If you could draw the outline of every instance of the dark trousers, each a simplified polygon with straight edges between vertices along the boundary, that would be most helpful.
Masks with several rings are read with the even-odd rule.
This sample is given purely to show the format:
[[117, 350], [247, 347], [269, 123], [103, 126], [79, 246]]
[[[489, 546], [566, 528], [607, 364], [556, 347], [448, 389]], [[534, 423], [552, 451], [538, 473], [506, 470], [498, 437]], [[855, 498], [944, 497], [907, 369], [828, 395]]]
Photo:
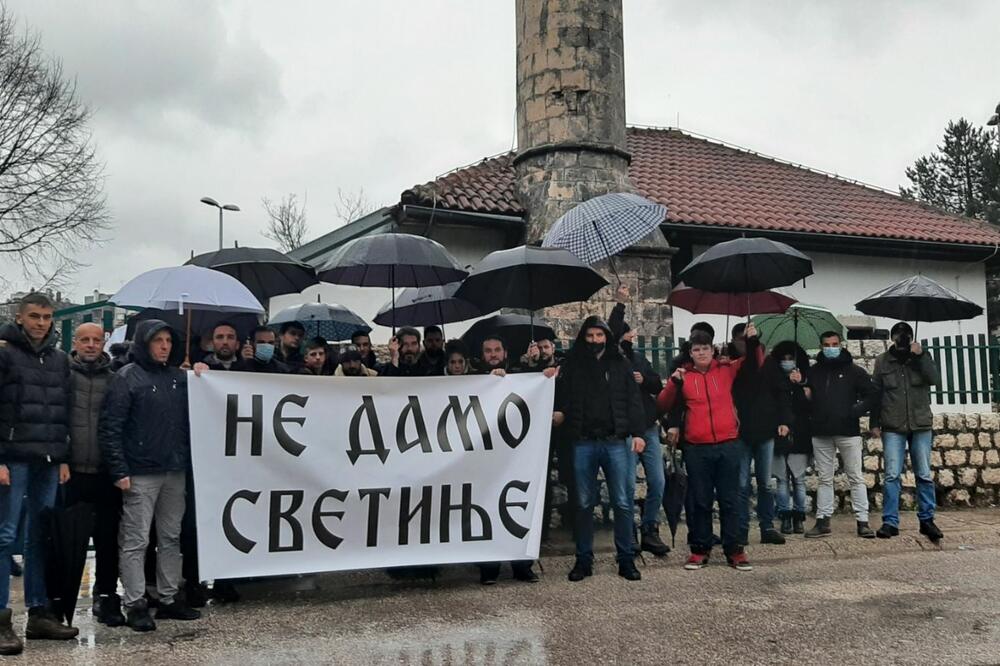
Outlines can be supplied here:
[[727, 556], [742, 551], [739, 508], [740, 490], [740, 473], [744, 456], [744, 448], [738, 440], [716, 444], [688, 444], [684, 450], [684, 459], [688, 477], [688, 504], [687, 522], [689, 533], [688, 542], [693, 553], [708, 554], [713, 546], [713, 500], [717, 498], [720, 510], [721, 536], [724, 551]]
[[122, 492], [114, 485], [110, 475], [72, 472], [66, 491], [68, 503], [85, 502], [93, 505], [95, 517], [93, 531], [91, 535], [94, 544], [96, 565], [94, 592], [95, 596], [116, 594], [119, 568], [118, 532], [122, 509]]

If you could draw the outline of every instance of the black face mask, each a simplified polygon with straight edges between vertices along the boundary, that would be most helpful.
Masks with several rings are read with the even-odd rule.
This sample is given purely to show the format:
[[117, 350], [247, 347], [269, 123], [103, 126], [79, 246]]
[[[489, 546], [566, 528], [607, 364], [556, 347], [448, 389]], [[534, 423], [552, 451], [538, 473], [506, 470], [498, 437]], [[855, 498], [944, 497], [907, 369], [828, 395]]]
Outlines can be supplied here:
[[633, 347], [633, 343], [629, 341], [621, 342], [621, 348], [624, 354], [628, 357], [632, 357]]
[[896, 347], [901, 350], [909, 350], [912, 340], [910, 334], [906, 333], [901, 333], [898, 338], [896, 343]]
[[587, 348], [593, 356], [597, 356], [602, 353], [605, 349], [607, 343], [586, 342]]

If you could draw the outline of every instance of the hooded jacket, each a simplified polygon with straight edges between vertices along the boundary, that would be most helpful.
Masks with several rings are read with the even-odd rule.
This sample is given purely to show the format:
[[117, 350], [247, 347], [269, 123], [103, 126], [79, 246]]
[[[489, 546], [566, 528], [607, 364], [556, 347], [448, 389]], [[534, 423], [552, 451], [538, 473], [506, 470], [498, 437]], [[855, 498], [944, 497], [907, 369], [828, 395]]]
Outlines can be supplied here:
[[[634, 379], [632, 365], [621, 353], [608, 325], [595, 315], [584, 320], [572, 349], [562, 364], [556, 386], [556, 410], [565, 413], [564, 430], [569, 441], [598, 437], [610, 439], [623, 439], [629, 436], [642, 437], [647, 429], [638, 386]], [[607, 338], [605, 349], [600, 359], [590, 352], [585, 339], [587, 330], [594, 327], [604, 329]], [[602, 423], [606, 414], [608, 433], [589, 432], [594, 424]], [[590, 409], [596, 405], [607, 412], [596, 416]]]
[[[812, 435], [810, 419], [810, 402], [806, 397], [802, 386], [791, 382], [782, 370], [783, 378], [781, 389], [785, 394], [791, 411], [791, 421], [785, 424], [791, 429], [788, 437], [775, 437], [774, 455], [801, 454], [808, 455], [812, 453]], [[796, 366], [804, 376], [810, 365], [809, 357], [799, 345], [793, 342], [785, 341], [775, 346], [770, 356], [777, 365], [785, 355], [794, 355]]]
[[14, 324], [8, 324], [0, 328], [0, 463], [42, 461], [58, 463], [66, 460], [69, 450], [69, 365], [68, 356], [56, 346], [56, 335], [53, 328], [39, 346], [33, 346], [22, 328]]
[[775, 439], [779, 425], [790, 426], [793, 419], [790, 393], [786, 390], [788, 381], [777, 362], [769, 356], [760, 361], [757, 354], [749, 354], [736, 376], [732, 390], [740, 425], [740, 438], [748, 444], [758, 444]]
[[70, 401], [71, 405], [70, 420], [70, 464], [73, 472], [96, 474], [102, 471], [102, 458], [98, 435], [98, 426], [104, 397], [113, 376], [110, 357], [103, 352], [94, 362], [88, 363], [83, 361], [74, 351], [70, 356], [71, 384]]
[[[663, 388], [663, 382], [661, 377], [655, 370], [645, 355], [635, 350], [631, 342], [625, 342], [621, 344], [623, 354], [631, 363], [635, 371], [640, 373], [642, 381], [639, 385], [647, 428], [651, 427], [658, 422], [658, 411], [655, 399]], [[631, 329], [625, 321], [625, 307], [624, 303], [618, 303], [613, 308], [608, 320], [608, 324], [616, 339], [620, 340]]]
[[854, 363], [852, 356], [847, 349], [843, 349], [836, 359], [828, 359], [821, 351], [816, 358], [816, 362], [807, 372], [808, 384], [812, 391], [810, 405], [812, 436], [860, 436], [859, 419], [876, 406], [878, 397], [870, 376], [864, 369]]
[[156, 334], [165, 329], [170, 331], [176, 345], [177, 336], [164, 321], [147, 320], [138, 324], [132, 351], [133, 362], [124, 367], [113, 378], [104, 401], [98, 431], [105, 463], [112, 478], [118, 480], [128, 476], [183, 471], [188, 467], [190, 452], [186, 373], [178, 368], [155, 362], [149, 354], [149, 344]]
[[877, 357], [874, 366], [873, 381], [879, 404], [871, 411], [871, 425], [892, 432], [905, 433], [932, 429], [933, 416], [930, 404], [930, 387], [940, 383], [940, 373], [933, 359], [926, 351], [916, 356], [907, 351], [901, 354], [890, 349]]

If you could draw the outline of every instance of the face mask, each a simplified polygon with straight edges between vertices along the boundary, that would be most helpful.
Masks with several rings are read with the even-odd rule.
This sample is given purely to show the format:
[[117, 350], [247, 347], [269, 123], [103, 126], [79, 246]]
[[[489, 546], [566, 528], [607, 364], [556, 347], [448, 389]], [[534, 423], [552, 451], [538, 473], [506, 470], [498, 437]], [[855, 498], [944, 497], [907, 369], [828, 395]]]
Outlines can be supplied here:
[[255, 346], [255, 350], [254, 355], [255, 359], [263, 363], [269, 362], [273, 357], [275, 349], [274, 345], [270, 343], [257, 343]]
[[896, 344], [896, 348], [903, 350], [909, 350], [912, 340], [911, 336], [907, 333], [903, 333], [898, 336]]
[[606, 343], [587, 342], [586, 344], [588, 349], [592, 355], [596, 356], [602, 353], [605, 349]]
[[822, 351], [825, 357], [829, 359], [835, 359], [839, 357], [841, 353], [841, 347], [823, 347]]
[[797, 367], [796, 360], [781, 360], [780, 363], [781, 368], [786, 374], [789, 373]]

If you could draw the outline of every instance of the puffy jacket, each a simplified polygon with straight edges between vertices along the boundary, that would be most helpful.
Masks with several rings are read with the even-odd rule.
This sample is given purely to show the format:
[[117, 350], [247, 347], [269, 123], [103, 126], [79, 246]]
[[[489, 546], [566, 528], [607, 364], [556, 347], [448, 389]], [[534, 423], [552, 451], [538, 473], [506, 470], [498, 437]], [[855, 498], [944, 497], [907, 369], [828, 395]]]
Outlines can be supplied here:
[[0, 328], [0, 463], [41, 461], [64, 462], [69, 454], [69, 357], [56, 346], [56, 334], [52, 329], [39, 347], [34, 347], [21, 327], [13, 324], [8, 324]]
[[875, 362], [873, 377], [875, 391], [878, 397], [878, 406], [871, 411], [871, 426], [894, 432], [911, 432], [931, 429], [933, 417], [930, 402], [930, 387], [940, 383], [940, 373], [929, 353], [925, 352], [916, 357], [911, 354], [897, 355], [891, 350], [879, 356]]
[[110, 356], [103, 353], [92, 363], [84, 362], [75, 352], [70, 355], [70, 405], [70, 468], [75, 472], [94, 474], [102, 471], [102, 458], [98, 435], [98, 426], [104, 397], [113, 375]]
[[[148, 353], [149, 343], [157, 333], [170, 327], [158, 319], [138, 323], [132, 353], [134, 361], [123, 368], [115, 375], [107, 391], [99, 424], [98, 434], [108, 471], [114, 480], [128, 476], [183, 471], [188, 467], [190, 452], [186, 373], [178, 368], [155, 362]], [[171, 330], [175, 343], [178, 336]]]
[[860, 434], [859, 418], [869, 412], [877, 403], [877, 395], [871, 378], [865, 370], [853, 362], [853, 357], [846, 349], [842, 349], [840, 356], [835, 359], [829, 359], [822, 353], [817, 354], [816, 363], [807, 370], [808, 384], [812, 391], [810, 416], [813, 436], [856, 436]]
[[657, 398], [657, 406], [661, 412], [684, 410], [684, 440], [690, 444], [715, 444], [739, 439], [739, 423], [732, 394], [734, 380], [745, 360], [741, 358], [734, 361], [721, 362], [714, 358], [705, 372], [695, 370], [693, 363], [687, 363], [683, 367], [687, 371], [682, 382], [670, 379]]

